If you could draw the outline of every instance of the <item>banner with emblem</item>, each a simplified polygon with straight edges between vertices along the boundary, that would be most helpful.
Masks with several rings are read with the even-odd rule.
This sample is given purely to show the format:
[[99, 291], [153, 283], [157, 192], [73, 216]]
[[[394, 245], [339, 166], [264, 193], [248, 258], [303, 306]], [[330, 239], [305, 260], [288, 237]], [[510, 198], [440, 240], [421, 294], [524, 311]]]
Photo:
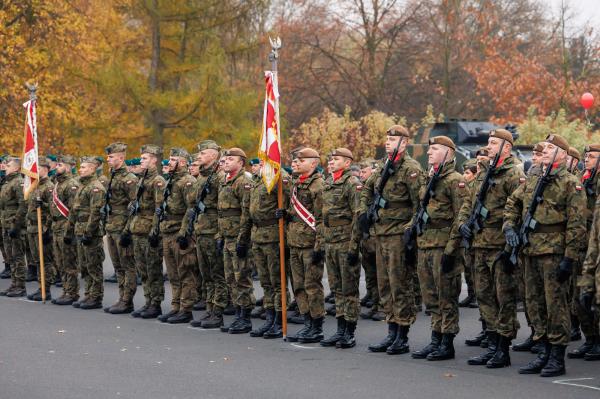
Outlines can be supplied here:
[[279, 126], [279, 97], [277, 77], [277, 73], [273, 71], [265, 71], [266, 91], [264, 108], [262, 132], [258, 154], [259, 159], [263, 160], [262, 173], [262, 178], [268, 193], [270, 193], [279, 179], [281, 166], [281, 146]]
[[26, 110], [26, 116], [24, 138], [24, 147], [21, 172], [24, 176], [24, 184], [23, 186], [25, 199], [28, 199], [30, 194], [37, 186], [39, 178], [38, 171], [38, 143], [37, 130], [35, 89], [30, 88], [30, 100], [23, 104], [23, 105]]

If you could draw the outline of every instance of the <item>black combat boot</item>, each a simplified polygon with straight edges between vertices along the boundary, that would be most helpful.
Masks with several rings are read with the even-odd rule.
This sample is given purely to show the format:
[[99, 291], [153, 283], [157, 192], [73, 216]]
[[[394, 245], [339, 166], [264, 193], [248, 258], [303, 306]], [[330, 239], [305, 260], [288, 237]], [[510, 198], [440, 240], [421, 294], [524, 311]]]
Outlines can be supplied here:
[[476, 298], [474, 293], [471, 289], [470, 291], [469, 289], [468, 294], [463, 300], [459, 302], [459, 307], [471, 307], [471, 306], [474, 302], [476, 305]]
[[303, 328], [302, 328], [295, 334], [288, 336], [287, 339], [288, 342], [295, 342], [299, 341], [299, 339], [309, 332], [312, 326], [312, 318], [310, 315], [310, 313], [306, 313], [303, 317]]
[[566, 371], [565, 366], [565, 355], [566, 345], [552, 345], [549, 358], [547, 364], [541, 371], [540, 377], [554, 377], [564, 375]]
[[282, 324], [282, 312], [278, 311], [275, 315], [274, 321], [270, 329], [263, 334], [263, 338], [266, 339], [272, 339], [281, 338], [283, 337]]
[[8, 291], [6, 294], [7, 297], [26, 297], [27, 295], [27, 293], [23, 283], [22, 282], [23, 286], [17, 286], [12, 290]]
[[223, 310], [223, 315], [237, 315], [238, 311], [237, 307], [235, 306], [230, 302], [229, 301], [227, 305]]
[[213, 308], [210, 318], [202, 322], [201, 327], [201, 328], [208, 329], [212, 329], [219, 328], [224, 325], [223, 324], [223, 314], [222, 309], [218, 308]]
[[453, 345], [453, 341], [456, 334], [446, 333], [443, 334], [441, 342], [438, 349], [428, 355], [426, 359], [430, 361], [434, 361], [454, 359], [455, 355], [455, 350]]
[[30, 300], [36, 300], [35, 297], [39, 296], [40, 299], [38, 300], [41, 300], [41, 289], [38, 288], [34, 293], [30, 294], [27, 295], [27, 299]]
[[113, 307], [119, 306], [121, 304], [122, 300], [120, 297], [119, 300], [115, 303], [106, 307], [103, 309], [105, 313], [110, 313], [110, 309]]
[[198, 300], [193, 306], [193, 310], [198, 311], [206, 310], [206, 305], [207, 307], [206, 301], [202, 299]]
[[266, 311], [266, 309], [261, 306], [255, 306], [252, 311], [251, 314], [251, 318], [261, 318], [261, 317]]
[[512, 349], [513, 351], [522, 352], [528, 352], [532, 350], [530, 349], [534, 346], [535, 342], [533, 339], [534, 334], [533, 329], [532, 329], [531, 333], [527, 339], [526, 340], [519, 344], [514, 344], [512, 345]]
[[471, 339], [466, 339], [464, 343], [468, 346], [480, 346], [482, 341], [486, 338], [486, 324], [483, 320], [482, 323], [482, 329], [479, 333], [478, 335]]
[[202, 323], [207, 320], [209, 320], [212, 316], [212, 310], [209, 310], [205, 312], [203, 316], [198, 319], [193, 319], [190, 323], [191, 326], [194, 327], [202, 327]]
[[326, 297], [325, 295], [324, 302], [327, 303], [334, 304], [335, 302], [335, 296], [333, 292], [330, 292]]
[[356, 345], [355, 336], [355, 330], [357, 325], [357, 321], [346, 321], [346, 326], [344, 334], [338, 341], [335, 347], [344, 349], [353, 347]]
[[430, 353], [434, 352], [439, 349], [439, 346], [442, 339], [442, 335], [440, 332], [432, 331], [431, 334], [431, 342], [423, 348], [412, 353], [412, 358], [417, 359], [425, 359]]
[[125, 314], [130, 313], [134, 310], [134, 306], [132, 301], [131, 300], [127, 301], [124, 300], [119, 303], [109, 309], [109, 313], [112, 314]]
[[10, 279], [11, 277], [11, 268], [10, 264], [6, 263], [5, 262], [5, 267], [3, 271], [0, 274], [0, 279]]
[[586, 354], [592, 350], [596, 342], [597, 336], [586, 337], [585, 342], [580, 346], [567, 354], [567, 357], [571, 359], [583, 359]]
[[541, 340], [537, 340], [539, 341], [533, 343], [535, 344], [531, 347], [530, 352], [536, 354], [540, 353], [543, 349], [544, 351], [544, 342], [541, 341]]
[[[237, 325], [239, 322], [240, 317], [241, 313], [241, 308], [237, 306], [235, 306], [234, 320], [228, 325], [223, 324], [220, 328], [220, 332], [228, 333], [230, 328]], [[224, 310], [223, 314], [226, 314]]]
[[408, 353], [410, 349], [408, 343], [408, 333], [410, 329], [410, 326], [406, 326], [398, 325], [398, 332], [394, 341], [387, 349], [386, 352], [387, 354], [392, 355]]
[[336, 309], [335, 304], [326, 304], [325, 307], [326, 314], [331, 316], [335, 316], [336, 314]]
[[385, 352], [389, 346], [393, 343], [396, 338], [398, 331], [398, 325], [395, 323], [388, 323], [388, 335], [380, 343], [371, 345], [368, 346], [368, 350], [375, 353], [380, 352]]
[[318, 318], [312, 319], [311, 327], [309, 331], [302, 335], [298, 337], [298, 341], [302, 343], [317, 343], [324, 339], [322, 325], [323, 327], [324, 317], [320, 317]]
[[62, 279], [60, 273], [57, 272], [56, 277], [54, 283], [55, 286], [62, 289], [63, 285]]
[[176, 314], [168, 318], [167, 321], [170, 324], [180, 324], [189, 323], [193, 318], [192, 312], [190, 311], [181, 311]]
[[56, 305], [61, 305], [63, 306], [68, 305], [72, 305], [77, 299], [72, 297], [68, 295], [64, 295], [56, 299], [52, 300], [52, 303]]
[[145, 305], [138, 309], [133, 311], [131, 314], [132, 317], [137, 318], [141, 317], [141, 313], [148, 309], [148, 308], [150, 305], [151, 304], [147, 303]]
[[294, 324], [304, 324], [305, 322], [305, 318], [296, 307], [296, 310], [292, 311], [288, 313], [287, 318], [288, 322]]
[[571, 315], [571, 326], [570, 337], [570, 341], [577, 341], [582, 339], [582, 334], [581, 334], [579, 318], [575, 315]]
[[331, 347], [335, 346], [338, 341], [342, 338], [345, 332], [346, 326], [346, 320], [342, 317], [337, 317], [337, 329], [335, 333], [328, 338], [320, 341], [320, 345], [324, 347]]
[[88, 301], [90, 299], [84, 296], [83, 298], [76, 301], [72, 303], [72, 306], [75, 308], [80, 308], [81, 304], [82, 304]]
[[493, 357], [497, 349], [498, 337], [498, 333], [489, 331], [486, 333], [488, 340], [488, 346], [487, 351], [478, 356], [469, 359], [468, 362], [469, 365], [486, 365], [489, 360]]
[[90, 299], [87, 301], [80, 304], [79, 308], [82, 309], [86, 310], [97, 309], [101, 309], [102, 307], [102, 299], [98, 298], [94, 298], [96, 299]]
[[[366, 293], [360, 300], [360, 305], [368, 308], [372, 307], [372, 298], [370, 294], [371, 293]], [[370, 301], [371, 306], [367, 306], [369, 303]]]
[[549, 357], [550, 353], [550, 345], [546, 337], [539, 340], [543, 344], [535, 359], [526, 365], [518, 369], [519, 374], [538, 374], [545, 367], [548, 362]]
[[35, 265], [28, 265], [27, 268], [26, 282], [38, 281], [37, 280], [37, 266]]
[[[151, 304], [147, 309], [140, 313], [140, 317], [144, 319], [148, 319], [159, 318], [162, 314], [162, 310], [160, 304]], [[165, 320], [165, 322], [168, 318], [168, 316]]]
[[509, 351], [511, 340], [507, 337], [499, 335], [498, 344], [497, 350], [492, 358], [486, 363], [486, 367], [491, 369], [496, 368], [500, 368], [507, 367], [511, 365], [510, 357], [510, 353]]
[[237, 325], [232, 325], [227, 333], [231, 334], [244, 334], [250, 332], [252, 329], [252, 324], [250, 315], [252, 308], [242, 308], [241, 311], [239, 321]]
[[168, 313], [158, 316], [158, 320], [161, 322], [166, 323], [170, 317], [171, 317], [175, 316], [178, 312], [178, 310], [171, 309]]
[[600, 360], [600, 337], [596, 336], [595, 343], [593, 347], [585, 354], [584, 359], [584, 360], [589, 361], [596, 361]]
[[275, 313], [274, 309], [266, 309], [266, 318], [265, 323], [264, 323], [259, 327], [255, 330], [250, 331], [250, 336], [253, 337], [262, 337], [266, 332], [270, 330], [272, 326], [275, 321]]

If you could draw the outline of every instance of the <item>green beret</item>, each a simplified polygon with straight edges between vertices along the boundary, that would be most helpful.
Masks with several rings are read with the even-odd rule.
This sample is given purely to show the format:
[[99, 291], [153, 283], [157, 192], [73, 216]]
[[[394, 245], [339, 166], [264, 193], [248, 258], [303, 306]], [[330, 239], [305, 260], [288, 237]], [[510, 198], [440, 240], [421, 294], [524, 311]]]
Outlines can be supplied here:
[[162, 160], [161, 164], [163, 165], [161, 166], [167, 166], [169, 164], [169, 160], [165, 159], [166, 160]]
[[48, 154], [45, 156], [49, 161], [53, 162], [57, 162], [57, 156], [52, 154]]
[[131, 160], [128, 159], [124, 161], [125, 165], [127, 166], [131, 166]]
[[102, 165], [104, 162], [104, 158], [101, 156], [97, 156], [95, 157], [96, 163], [99, 163], [97, 164]]
[[139, 158], [132, 158], [130, 162], [130, 166], [137, 166], [141, 165], [141, 159]]
[[249, 161], [250, 166], [251, 165], [257, 165], [261, 162], [260, 161], [258, 158], [254, 158]]

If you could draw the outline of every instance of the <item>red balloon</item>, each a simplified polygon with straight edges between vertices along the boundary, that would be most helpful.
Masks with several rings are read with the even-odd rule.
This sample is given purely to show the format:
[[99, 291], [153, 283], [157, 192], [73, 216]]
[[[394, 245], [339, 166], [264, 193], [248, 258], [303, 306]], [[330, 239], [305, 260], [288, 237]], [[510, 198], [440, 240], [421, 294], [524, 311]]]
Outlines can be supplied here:
[[592, 107], [594, 102], [594, 98], [592, 94], [588, 92], [585, 92], [581, 97], [580, 102], [583, 108], [586, 110], [590, 109]]

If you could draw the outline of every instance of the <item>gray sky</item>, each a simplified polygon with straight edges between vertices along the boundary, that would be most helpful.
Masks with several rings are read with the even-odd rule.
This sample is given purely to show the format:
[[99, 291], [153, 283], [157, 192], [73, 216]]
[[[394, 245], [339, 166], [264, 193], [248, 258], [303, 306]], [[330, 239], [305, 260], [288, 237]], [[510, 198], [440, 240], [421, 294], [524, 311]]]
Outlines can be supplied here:
[[[570, 23], [580, 26], [586, 23], [593, 27], [595, 31], [600, 30], [600, 0], [563, 0], [568, 3], [575, 12], [575, 19]], [[553, 15], [558, 15], [561, 3], [562, 0], [541, 0], [542, 3], [547, 3], [551, 4]], [[571, 28], [575, 28], [572, 25]]]

